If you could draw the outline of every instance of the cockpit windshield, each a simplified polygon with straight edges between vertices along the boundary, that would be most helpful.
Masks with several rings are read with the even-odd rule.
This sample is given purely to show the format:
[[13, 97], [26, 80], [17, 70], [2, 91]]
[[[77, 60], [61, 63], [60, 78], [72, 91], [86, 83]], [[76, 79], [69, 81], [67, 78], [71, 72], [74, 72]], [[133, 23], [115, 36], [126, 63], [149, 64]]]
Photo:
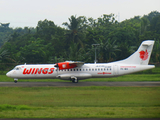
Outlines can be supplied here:
[[20, 70], [22, 68], [18, 67], [16, 67], [12, 70]]

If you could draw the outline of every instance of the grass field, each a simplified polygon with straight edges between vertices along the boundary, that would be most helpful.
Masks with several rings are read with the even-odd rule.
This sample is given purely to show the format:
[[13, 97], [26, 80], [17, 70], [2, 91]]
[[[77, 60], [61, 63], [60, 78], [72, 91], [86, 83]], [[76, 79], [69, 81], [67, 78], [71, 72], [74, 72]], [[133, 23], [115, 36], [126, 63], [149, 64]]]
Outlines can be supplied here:
[[90, 87], [0, 87], [0, 118], [160, 118], [160, 87], [103, 87], [92, 86]]
[[[0, 118], [160, 118], [160, 87], [108, 87], [100, 86], [102, 87], [94, 86], [89, 87], [0, 87]], [[160, 81], [160, 68], [156, 68], [154, 69], [134, 74], [127, 75], [113, 78], [96, 78], [83, 80], [79, 82], [102, 81], [114, 81], [112, 82], [121, 81]], [[64, 80], [52, 79], [20, 79], [17, 81], [24, 82], [28, 81], [31, 82], [64, 82]], [[0, 71], [0, 82], [13, 82], [13, 78], [9, 78], [5, 75], [6, 71]]]

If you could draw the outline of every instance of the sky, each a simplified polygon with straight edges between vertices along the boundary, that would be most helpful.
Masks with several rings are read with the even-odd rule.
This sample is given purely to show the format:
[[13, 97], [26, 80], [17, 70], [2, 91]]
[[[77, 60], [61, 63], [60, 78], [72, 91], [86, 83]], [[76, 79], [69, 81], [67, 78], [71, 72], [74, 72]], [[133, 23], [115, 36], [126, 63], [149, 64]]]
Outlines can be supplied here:
[[38, 21], [47, 19], [52, 21], [57, 25], [63, 27], [62, 23], [65, 22], [69, 22], [68, 18], [70, 18], [72, 14], [73, 15], [80, 16], [86, 16], [87, 18], [91, 17], [95, 19], [96, 19], [104, 14], [109, 14], [113, 13], [117, 16], [116, 19], [120, 22], [124, 20], [132, 18], [135, 16], [141, 16], [149, 14], [152, 11], [156, 11], [160, 12], [160, 0], [0, 0], [0, 23], [10, 23], [10, 27], [16, 28], [17, 27], [36, 27], [38, 22]]

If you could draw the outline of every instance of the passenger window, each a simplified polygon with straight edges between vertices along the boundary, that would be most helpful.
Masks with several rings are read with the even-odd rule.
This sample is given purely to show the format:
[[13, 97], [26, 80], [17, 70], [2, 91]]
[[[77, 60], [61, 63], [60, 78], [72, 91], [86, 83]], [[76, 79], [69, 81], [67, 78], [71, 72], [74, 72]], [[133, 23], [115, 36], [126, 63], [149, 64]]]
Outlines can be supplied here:
[[75, 72], [75, 69], [74, 70]]
[[91, 70], [94, 71], [94, 69]]
[[100, 71], [100, 69], [97, 70]]
[[88, 71], [88, 69], [85, 70]]
[[91, 71], [91, 69], [88, 70]]
[[81, 72], [81, 69], [80, 70]]
[[82, 70], [85, 71], [85, 69]]
[[77, 70], [78, 72], [78, 69]]
[[101, 71], [103, 71], [103, 68], [101, 68]]
[[104, 70], [105, 71], [106, 71], [105, 67]]
[[97, 69], [94, 70], [97, 71]]

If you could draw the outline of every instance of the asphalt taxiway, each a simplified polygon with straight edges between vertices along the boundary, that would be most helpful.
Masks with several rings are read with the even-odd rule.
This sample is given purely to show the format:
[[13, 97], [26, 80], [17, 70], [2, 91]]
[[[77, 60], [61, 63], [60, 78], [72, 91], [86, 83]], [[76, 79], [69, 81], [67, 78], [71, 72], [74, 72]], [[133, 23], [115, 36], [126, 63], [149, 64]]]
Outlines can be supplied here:
[[78, 87], [83, 86], [136, 86], [147, 87], [147, 86], [149, 87], [160, 86], [160, 82], [81, 82], [77, 83], [67, 82], [16, 82], [18, 83], [10, 82], [0, 82], [0, 87], [39, 87], [46, 86], [61, 87], [73, 87], [80, 86]]

